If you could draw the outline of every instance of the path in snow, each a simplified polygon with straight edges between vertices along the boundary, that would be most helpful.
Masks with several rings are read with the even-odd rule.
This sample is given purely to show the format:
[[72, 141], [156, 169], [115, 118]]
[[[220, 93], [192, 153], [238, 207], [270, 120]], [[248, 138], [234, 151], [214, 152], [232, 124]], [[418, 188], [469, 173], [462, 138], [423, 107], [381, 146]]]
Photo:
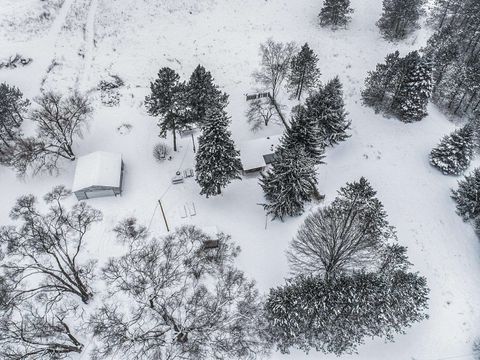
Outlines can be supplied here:
[[82, 70], [79, 75], [78, 88], [81, 91], [87, 91], [90, 78], [90, 72], [94, 58], [94, 53], [96, 45], [95, 32], [95, 24], [96, 16], [98, 5], [98, 0], [90, 0], [87, 21], [85, 29], [85, 42], [84, 61]]

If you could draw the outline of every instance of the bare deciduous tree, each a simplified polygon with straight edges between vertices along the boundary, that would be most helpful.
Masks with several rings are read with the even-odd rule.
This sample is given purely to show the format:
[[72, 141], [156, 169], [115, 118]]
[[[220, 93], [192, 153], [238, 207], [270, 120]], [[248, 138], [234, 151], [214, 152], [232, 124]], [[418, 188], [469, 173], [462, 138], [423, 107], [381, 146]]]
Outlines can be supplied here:
[[29, 195], [20, 197], [11, 212], [11, 219], [21, 221], [20, 226], [4, 226], [0, 228], [0, 244], [4, 245], [7, 257], [1, 267], [5, 274], [13, 293], [11, 301], [15, 302], [31, 298], [41, 293], [48, 297], [50, 303], [54, 303], [64, 295], [71, 294], [79, 297], [84, 303], [88, 303], [94, 294], [89, 284], [93, 279], [94, 261], [80, 261], [80, 254], [82, 253], [85, 236], [92, 225], [102, 219], [100, 211], [94, 209], [83, 202], [76, 204], [68, 211], [62, 204], [63, 200], [72, 193], [63, 186], [57, 186], [44, 197], [46, 204], [50, 205], [48, 212], [44, 214], [38, 211], [35, 196]]
[[274, 116], [275, 109], [270, 99], [268, 98], [263, 98], [250, 101], [248, 110], [246, 114], [248, 122], [252, 131], [257, 131], [266, 126], [267, 126]]
[[271, 92], [271, 101], [286, 128], [288, 125], [281, 111], [277, 102], [277, 96], [285, 79], [288, 75], [292, 58], [297, 51], [297, 46], [292, 42], [286, 43], [276, 42], [272, 39], [268, 39], [265, 43], [260, 45], [260, 53], [262, 58], [261, 63], [261, 68], [253, 74], [255, 81], [262, 85]]
[[21, 360], [60, 359], [69, 358], [71, 353], [80, 353], [84, 347], [73, 333], [68, 323], [68, 316], [71, 310], [66, 307], [56, 305], [52, 307], [43, 306], [35, 301], [30, 300], [19, 306], [13, 306], [3, 311], [0, 310], [0, 358], [7, 360]]
[[366, 179], [361, 177], [360, 181], [349, 184], [339, 191], [339, 195], [330, 206], [320, 209], [308, 216], [295, 237], [288, 252], [288, 259], [295, 274], [309, 274], [322, 275], [329, 278], [339, 274], [356, 270], [369, 270], [381, 266], [380, 260], [382, 259], [388, 240], [395, 239], [395, 233], [386, 220], [386, 216], [381, 203], [375, 196], [375, 192]]
[[[263, 327], [260, 323], [261, 306], [253, 282], [246, 279], [242, 272], [234, 268], [234, 260], [240, 249], [230, 242], [228, 236], [221, 234], [214, 241], [193, 226], [184, 226], [162, 239], [138, 239], [138, 226], [129, 221], [116, 229], [123, 240], [130, 238], [134, 244], [126, 255], [116, 259], [111, 259], [103, 270], [104, 278], [110, 286], [109, 293], [118, 295], [114, 298], [108, 297], [103, 305], [90, 320], [94, 333], [100, 344], [93, 355], [101, 357], [121, 352], [124, 357], [139, 359], [231, 359], [250, 359], [264, 353], [267, 347], [259, 335]], [[124, 295], [124, 302], [119, 301], [118, 293]]]
[[73, 149], [73, 144], [77, 138], [81, 138], [87, 124], [87, 121], [92, 112], [88, 97], [76, 93], [67, 97], [62, 97], [61, 95], [49, 92], [36, 99], [39, 108], [32, 111], [31, 118], [33, 122], [37, 125], [37, 133], [36, 137], [21, 138], [16, 143], [11, 164], [16, 170], [19, 175], [24, 175], [30, 168], [34, 174], [44, 170], [52, 173], [58, 171], [58, 160], [63, 159], [75, 161], [75, 155]]

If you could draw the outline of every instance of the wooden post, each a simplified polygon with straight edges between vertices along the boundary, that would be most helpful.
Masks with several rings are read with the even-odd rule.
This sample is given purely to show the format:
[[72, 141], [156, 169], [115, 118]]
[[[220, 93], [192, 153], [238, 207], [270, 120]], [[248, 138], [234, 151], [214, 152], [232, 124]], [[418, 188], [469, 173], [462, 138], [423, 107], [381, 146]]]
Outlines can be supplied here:
[[169, 228], [168, 224], [164, 211], [161, 201], [162, 200], [158, 200], [158, 204], [159, 203], [162, 214], [167, 230], [168, 233], [170, 231]]
[[196, 153], [195, 142], [193, 133], [191, 134], [193, 146], [193, 152]]

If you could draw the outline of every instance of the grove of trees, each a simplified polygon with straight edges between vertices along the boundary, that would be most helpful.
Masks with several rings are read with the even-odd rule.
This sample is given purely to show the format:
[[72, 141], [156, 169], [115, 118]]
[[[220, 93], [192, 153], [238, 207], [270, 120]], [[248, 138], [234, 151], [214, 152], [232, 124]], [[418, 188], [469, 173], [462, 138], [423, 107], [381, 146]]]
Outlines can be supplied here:
[[405, 57], [401, 57], [399, 52], [397, 51], [388, 55], [385, 59], [385, 63], [377, 64], [376, 69], [370, 72], [365, 81], [365, 88], [362, 92], [362, 97], [364, 104], [373, 108], [378, 112], [398, 117], [401, 121], [408, 122], [418, 121], [424, 118], [427, 114], [427, 105], [431, 96], [432, 86], [432, 65], [428, 56], [423, 56], [417, 51], [410, 52]]
[[413, 323], [421, 321], [427, 317], [425, 313], [429, 291], [424, 278], [410, 271], [405, 248], [397, 244], [394, 230], [388, 223], [384, 209], [375, 192], [366, 179], [362, 178], [356, 182], [347, 184], [330, 206], [320, 209], [308, 216], [292, 243], [288, 255], [293, 277], [287, 280], [286, 284], [270, 290], [265, 306], [268, 339], [283, 353], [289, 353], [290, 349], [297, 348], [305, 351], [314, 350], [338, 355], [355, 352], [357, 348], [366, 338], [377, 337], [392, 341], [394, 333], [401, 333]]

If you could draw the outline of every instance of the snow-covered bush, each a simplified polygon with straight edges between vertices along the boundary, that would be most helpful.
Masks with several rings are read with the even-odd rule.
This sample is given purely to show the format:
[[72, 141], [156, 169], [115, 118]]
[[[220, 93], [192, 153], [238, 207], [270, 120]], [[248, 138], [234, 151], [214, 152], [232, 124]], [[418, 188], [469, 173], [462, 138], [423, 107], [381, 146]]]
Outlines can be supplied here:
[[155, 159], [159, 162], [161, 162], [165, 160], [171, 153], [171, 148], [164, 143], [157, 143], [154, 147], [153, 151], [153, 155]]
[[469, 167], [474, 153], [474, 142], [476, 137], [474, 129], [469, 123], [463, 127], [444, 137], [437, 147], [432, 150], [430, 154], [430, 163], [445, 174], [452, 175], [460, 175]]
[[99, 82], [98, 89], [99, 89], [102, 103], [106, 106], [110, 106], [110, 107], [119, 105], [120, 100], [120, 96], [119, 89], [124, 86], [124, 81], [117, 75], [111, 75], [109, 80], [103, 80]]

